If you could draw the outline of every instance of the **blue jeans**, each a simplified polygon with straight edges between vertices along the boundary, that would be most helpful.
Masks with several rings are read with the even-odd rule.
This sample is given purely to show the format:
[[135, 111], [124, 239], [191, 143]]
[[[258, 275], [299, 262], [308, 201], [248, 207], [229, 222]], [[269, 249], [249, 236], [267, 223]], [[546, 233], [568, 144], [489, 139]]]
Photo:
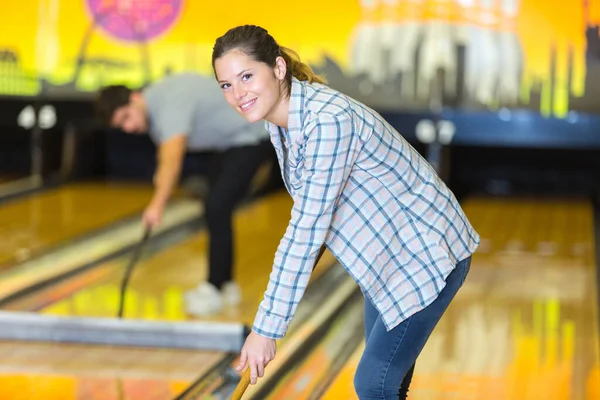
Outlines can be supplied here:
[[456, 267], [446, 279], [446, 285], [436, 300], [424, 309], [408, 318], [389, 332], [386, 329], [378, 312], [369, 300], [365, 299], [365, 330], [366, 346], [354, 378], [354, 387], [360, 400], [391, 399], [406, 399], [416, 360], [433, 330], [463, 283], [470, 269], [471, 256], [458, 263]]

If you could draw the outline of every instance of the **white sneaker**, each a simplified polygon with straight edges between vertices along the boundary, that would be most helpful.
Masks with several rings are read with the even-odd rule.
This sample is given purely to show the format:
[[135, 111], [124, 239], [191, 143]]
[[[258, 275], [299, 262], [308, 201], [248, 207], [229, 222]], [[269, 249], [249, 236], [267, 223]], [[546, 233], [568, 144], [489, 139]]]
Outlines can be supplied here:
[[241, 303], [241, 290], [238, 284], [233, 281], [229, 281], [224, 283], [221, 289], [222, 297], [225, 304], [231, 306], [236, 306]]
[[184, 295], [186, 310], [189, 314], [199, 316], [204, 316], [217, 313], [223, 309], [223, 297], [217, 288], [213, 285], [207, 282], [203, 282], [195, 288], [185, 293]]

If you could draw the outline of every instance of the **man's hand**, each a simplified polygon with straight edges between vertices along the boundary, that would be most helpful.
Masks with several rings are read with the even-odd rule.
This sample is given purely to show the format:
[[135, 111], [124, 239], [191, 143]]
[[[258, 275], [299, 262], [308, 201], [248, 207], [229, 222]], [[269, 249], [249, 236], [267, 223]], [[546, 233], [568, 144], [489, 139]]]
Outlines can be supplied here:
[[159, 226], [162, 220], [162, 216], [164, 211], [164, 205], [157, 203], [151, 203], [145, 210], [142, 218], [143, 224], [145, 228], [149, 228], [153, 230]]
[[258, 377], [264, 377], [264, 370], [268, 363], [274, 359], [276, 352], [276, 344], [275, 340], [261, 336], [252, 331], [247, 338], [241, 352], [240, 362], [237, 368], [238, 371], [242, 371], [247, 363], [250, 370], [250, 384], [256, 384]]

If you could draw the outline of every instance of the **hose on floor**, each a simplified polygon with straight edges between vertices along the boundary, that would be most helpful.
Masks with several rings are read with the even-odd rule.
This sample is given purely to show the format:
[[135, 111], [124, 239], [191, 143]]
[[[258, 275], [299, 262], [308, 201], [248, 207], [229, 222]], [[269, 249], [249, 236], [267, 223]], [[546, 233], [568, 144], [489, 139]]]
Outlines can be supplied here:
[[120, 296], [120, 300], [118, 314], [118, 318], [122, 319], [124, 310], [125, 296], [127, 287], [130, 277], [135, 266], [141, 254], [143, 248], [150, 236], [151, 232], [151, 228], [146, 228], [143, 236], [134, 249], [133, 254], [126, 269], [121, 285]]

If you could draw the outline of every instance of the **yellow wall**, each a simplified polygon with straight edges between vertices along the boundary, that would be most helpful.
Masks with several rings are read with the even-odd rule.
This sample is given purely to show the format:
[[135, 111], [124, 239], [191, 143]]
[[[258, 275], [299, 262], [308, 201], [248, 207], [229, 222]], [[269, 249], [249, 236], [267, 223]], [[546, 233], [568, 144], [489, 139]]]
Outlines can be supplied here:
[[[210, 73], [210, 54], [215, 38], [234, 25], [252, 23], [266, 27], [282, 45], [294, 48], [304, 60], [318, 66], [326, 55], [345, 70], [348, 65], [353, 33], [362, 16], [359, 0], [306, 0], [291, 3], [257, 0], [250, 2], [242, 0], [209, 1], [193, 0], [181, 0], [183, 6], [178, 19], [169, 31], [148, 42], [152, 79], [163, 77], [166, 67], [176, 71], [193, 69], [205, 73]], [[0, 0], [0, 49], [14, 52], [19, 58], [18, 66], [0, 60], [0, 94], [35, 95], [39, 89], [36, 78], [44, 75], [53, 86], [72, 83], [83, 37], [91, 22], [87, 0]], [[557, 50], [555, 81], [553, 89], [552, 104], [542, 102], [541, 111], [564, 116], [569, 107], [568, 97], [579, 97], [585, 95], [585, 29], [582, 0], [567, 2], [560, 0], [521, 0], [516, 27], [525, 56], [522, 87], [524, 93], [536, 79], [548, 83], [550, 79], [550, 50], [554, 46]], [[83, 68], [75, 86], [78, 90], [91, 91], [106, 83], [123, 82], [136, 86], [144, 82], [140, 46], [123, 42], [100, 29], [95, 29], [85, 53], [86, 58], [97, 57], [130, 64], [127, 69], [93, 67], [88, 64]], [[567, 52], [570, 45], [573, 49], [573, 78], [569, 87], [566, 80], [567, 68]], [[590, 17], [593, 22], [600, 18], [600, 2], [591, 1]], [[142, 0], [97, 0], [107, 7], [127, 1], [134, 3]], [[521, 99], [526, 104], [528, 95], [524, 94]], [[423, 0], [426, 4], [434, 4], [434, 0]]]

